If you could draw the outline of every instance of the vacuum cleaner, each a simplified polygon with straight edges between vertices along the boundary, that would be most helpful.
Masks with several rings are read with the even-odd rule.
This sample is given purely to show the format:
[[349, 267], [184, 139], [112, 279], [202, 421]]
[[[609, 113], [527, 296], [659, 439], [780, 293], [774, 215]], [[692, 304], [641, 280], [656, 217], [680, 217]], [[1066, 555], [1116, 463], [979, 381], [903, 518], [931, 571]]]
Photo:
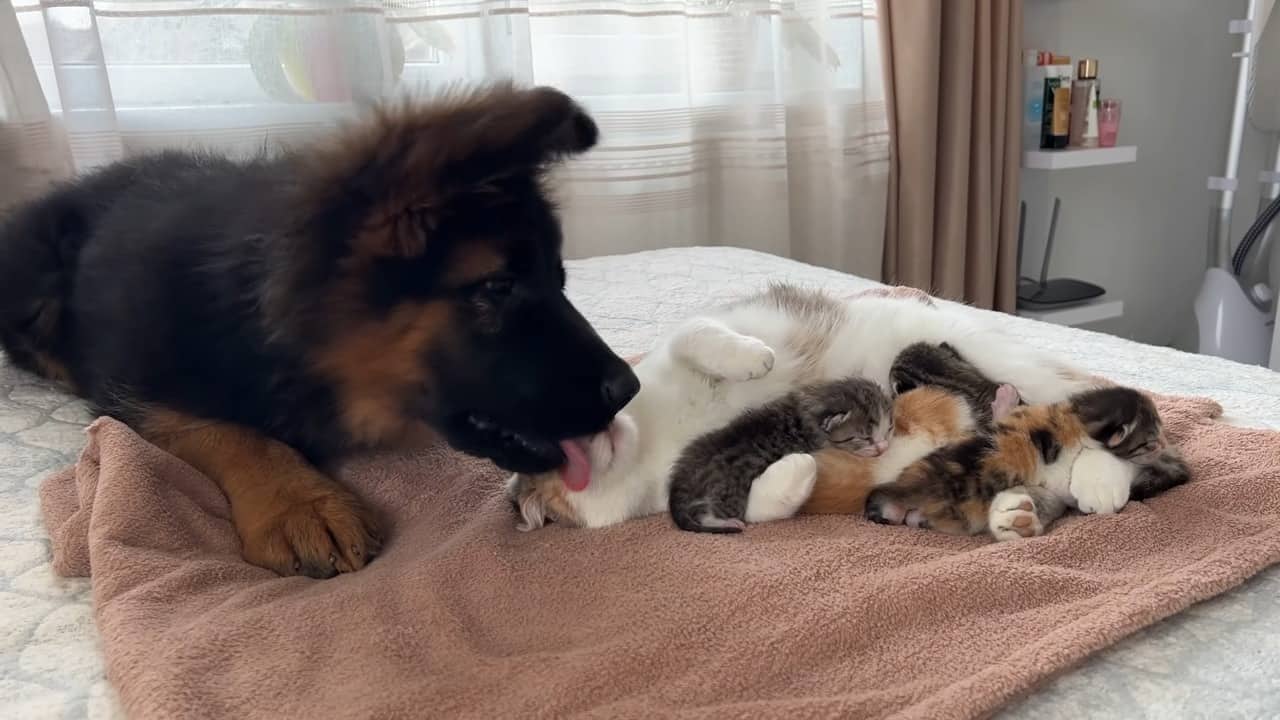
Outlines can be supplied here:
[[1270, 188], [1259, 199], [1260, 212], [1232, 252], [1230, 248], [1231, 221], [1245, 118], [1257, 129], [1266, 133], [1280, 133], [1280, 20], [1270, 23], [1274, 0], [1249, 0], [1245, 20], [1232, 22], [1232, 31], [1242, 35], [1242, 49], [1234, 55], [1240, 58], [1225, 176], [1209, 178], [1209, 189], [1221, 192], [1221, 203], [1212, 212], [1209, 231], [1209, 266], [1194, 302], [1193, 323], [1181, 344], [1184, 348], [1245, 363], [1280, 368], [1280, 349], [1273, 349], [1276, 308], [1276, 280], [1280, 278], [1280, 256], [1273, 252], [1271, 226], [1280, 212], [1280, 139], [1273, 138], [1277, 148], [1272, 170], [1262, 172], [1258, 180]]

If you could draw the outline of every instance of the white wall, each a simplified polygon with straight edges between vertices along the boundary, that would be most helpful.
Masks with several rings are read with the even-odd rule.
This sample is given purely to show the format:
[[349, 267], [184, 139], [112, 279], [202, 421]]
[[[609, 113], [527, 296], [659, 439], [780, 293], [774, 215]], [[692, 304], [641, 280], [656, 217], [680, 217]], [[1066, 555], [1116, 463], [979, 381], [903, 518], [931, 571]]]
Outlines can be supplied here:
[[[1231, 56], [1240, 39], [1227, 33], [1228, 21], [1244, 16], [1245, 0], [1024, 0], [1024, 47], [1050, 50], [1073, 57], [1098, 57], [1103, 97], [1119, 97], [1124, 104], [1119, 143], [1138, 145], [1138, 161], [1134, 164], [1047, 172], [1024, 169], [1021, 189], [1028, 215], [1022, 274], [1038, 276], [1053, 196], [1063, 198], [1050, 274], [1097, 282], [1125, 303], [1125, 317], [1090, 327], [1149, 343], [1170, 344], [1186, 322], [1207, 258], [1207, 231], [1217, 196], [1206, 189], [1207, 177], [1223, 174], [1236, 66]], [[1241, 208], [1256, 209], [1257, 190], [1253, 183], [1259, 160], [1243, 160]], [[1250, 153], [1263, 153], [1256, 132], [1251, 134]], [[1236, 222], [1233, 242], [1248, 224]]]

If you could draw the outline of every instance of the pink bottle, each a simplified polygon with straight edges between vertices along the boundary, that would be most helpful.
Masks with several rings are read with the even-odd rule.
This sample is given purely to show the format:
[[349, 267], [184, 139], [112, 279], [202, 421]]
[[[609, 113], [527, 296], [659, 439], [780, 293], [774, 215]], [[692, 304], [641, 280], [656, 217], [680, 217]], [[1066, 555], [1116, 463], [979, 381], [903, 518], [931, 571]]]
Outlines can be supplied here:
[[1121, 103], [1119, 99], [1110, 98], [1101, 100], [1098, 112], [1098, 121], [1099, 143], [1100, 147], [1112, 147], [1116, 145], [1121, 115]]

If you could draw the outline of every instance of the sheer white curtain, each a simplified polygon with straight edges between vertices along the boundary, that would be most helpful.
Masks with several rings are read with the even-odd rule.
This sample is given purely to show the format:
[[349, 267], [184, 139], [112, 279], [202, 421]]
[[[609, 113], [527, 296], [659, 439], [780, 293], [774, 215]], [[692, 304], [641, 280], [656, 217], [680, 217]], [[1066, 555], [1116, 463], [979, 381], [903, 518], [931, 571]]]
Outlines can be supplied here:
[[754, 248], [875, 277], [881, 265], [888, 143], [878, 37], [873, 0], [336, 0], [19, 0], [0, 9], [0, 58], [4, 75], [0, 106], [21, 137], [7, 142], [48, 177], [83, 170], [134, 153], [165, 146], [199, 146], [246, 154], [306, 140], [326, 125], [354, 113], [362, 104], [401, 93], [424, 95], [452, 82], [502, 77], [559, 87], [580, 99], [602, 125], [602, 146], [558, 175], [569, 256], [583, 256], [679, 245], [733, 245]]

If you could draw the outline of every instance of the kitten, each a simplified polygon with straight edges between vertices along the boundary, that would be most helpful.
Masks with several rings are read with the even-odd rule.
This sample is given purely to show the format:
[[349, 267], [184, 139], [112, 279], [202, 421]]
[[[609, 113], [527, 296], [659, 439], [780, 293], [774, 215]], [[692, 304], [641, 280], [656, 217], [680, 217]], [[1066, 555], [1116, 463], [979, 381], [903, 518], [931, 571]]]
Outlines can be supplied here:
[[875, 487], [895, 480], [906, 467], [940, 447], [972, 436], [979, 428], [971, 403], [958, 395], [931, 386], [923, 386], [906, 391], [895, 398], [892, 413], [893, 433], [886, 451], [875, 457], [854, 454], [834, 447], [821, 450], [813, 454], [816, 464], [816, 478], [809, 496], [799, 510], [800, 514], [863, 514], [867, 497]]
[[893, 392], [899, 394], [921, 387], [933, 387], [964, 399], [969, 403], [979, 427], [986, 431], [992, 431], [995, 423], [1009, 413], [1021, 401], [1013, 385], [996, 383], [988, 378], [976, 367], [967, 361], [948, 343], [935, 344], [919, 342], [905, 347], [894, 360], [890, 370], [890, 378]]
[[934, 529], [951, 534], [968, 535], [988, 531], [999, 540], [1039, 535], [1070, 506], [1089, 513], [1115, 513], [1130, 499], [1145, 499], [1190, 480], [1189, 468], [1176, 450], [1165, 446], [1160, 418], [1150, 398], [1131, 388], [1108, 387], [1084, 391], [1059, 404], [1017, 407], [998, 423], [992, 435], [981, 434], [941, 448], [906, 469], [893, 483], [876, 489], [867, 500], [866, 515], [872, 521]]
[[741, 533], [753, 482], [774, 463], [792, 454], [809, 454], [830, 446], [863, 456], [876, 457], [886, 450], [893, 425], [891, 401], [875, 382], [858, 377], [808, 385], [760, 407], [748, 410], [723, 427], [701, 436], [687, 446], [672, 468], [668, 510], [677, 526], [690, 532]]

